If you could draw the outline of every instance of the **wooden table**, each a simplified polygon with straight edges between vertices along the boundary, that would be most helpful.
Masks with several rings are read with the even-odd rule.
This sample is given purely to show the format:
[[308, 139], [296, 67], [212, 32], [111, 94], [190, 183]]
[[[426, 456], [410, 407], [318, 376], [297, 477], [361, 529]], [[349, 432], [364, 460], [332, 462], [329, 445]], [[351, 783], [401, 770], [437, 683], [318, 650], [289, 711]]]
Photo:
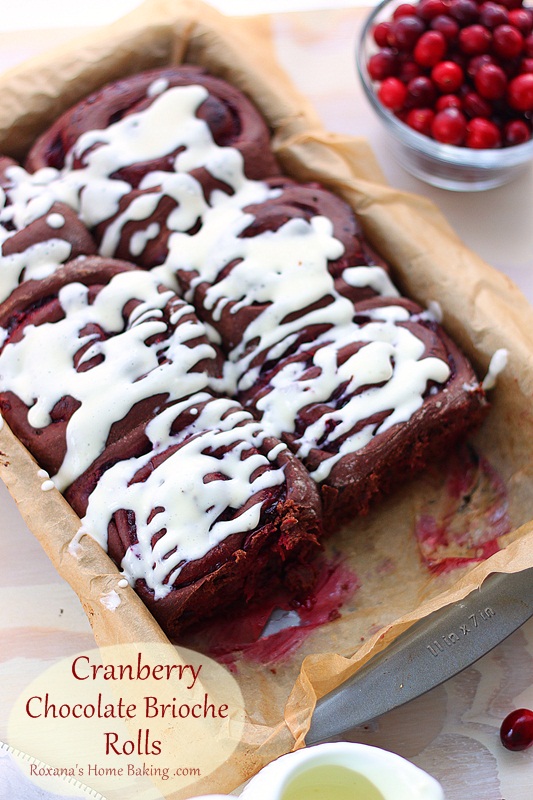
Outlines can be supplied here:
[[[464, 241], [487, 261], [511, 276], [533, 302], [533, 226], [531, 222], [531, 201], [533, 197], [533, 164], [520, 178], [507, 186], [481, 193], [450, 193], [428, 186], [405, 173], [390, 156], [383, 133], [365, 100], [355, 74], [354, 53], [356, 37], [364, 12], [357, 8], [272, 15], [271, 21], [279, 58], [300, 89], [311, 98], [329, 130], [368, 136], [390, 184], [425, 195], [436, 202]], [[533, 708], [533, 620], [471, 668], [417, 700], [344, 737], [385, 747], [407, 757], [441, 780], [448, 800], [529, 800], [533, 795], [533, 750], [509, 754], [499, 745], [498, 731], [501, 720], [510, 710], [522, 706]], [[0, 486], [0, 544], [4, 565], [0, 595], [0, 678], [2, 705], [0, 716], [0, 739], [5, 739], [6, 719], [11, 703], [28, 682], [54, 660], [94, 645], [88, 622], [73, 592], [58, 576], [21, 520], [5, 489]], [[0, 68], [8, 67], [30, 55], [73, 37], [76, 30], [57, 30], [0, 34]]]

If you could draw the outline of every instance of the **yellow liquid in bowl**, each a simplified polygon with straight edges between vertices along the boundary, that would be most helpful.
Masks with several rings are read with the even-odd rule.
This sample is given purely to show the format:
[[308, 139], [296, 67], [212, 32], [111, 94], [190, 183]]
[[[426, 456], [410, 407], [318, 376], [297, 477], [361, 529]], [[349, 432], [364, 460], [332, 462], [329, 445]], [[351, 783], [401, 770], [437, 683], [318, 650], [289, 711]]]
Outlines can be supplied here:
[[281, 800], [386, 800], [384, 796], [368, 778], [345, 767], [326, 765], [312, 768], [297, 776], [289, 782], [281, 796]]

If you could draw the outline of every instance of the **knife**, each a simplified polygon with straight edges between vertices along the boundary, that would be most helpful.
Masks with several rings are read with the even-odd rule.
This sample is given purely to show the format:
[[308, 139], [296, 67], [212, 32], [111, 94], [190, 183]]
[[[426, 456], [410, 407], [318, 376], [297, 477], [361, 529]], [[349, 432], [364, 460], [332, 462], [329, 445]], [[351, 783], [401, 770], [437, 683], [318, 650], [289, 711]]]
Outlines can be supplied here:
[[382, 652], [372, 658], [354, 675], [334, 690], [318, 700], [305, 741], [308, 746], [328, 739], [369, 721], [419, 696], [455, 675], [482, 657], [516, 630], [533, 615], [533, 567], [516, 573], [493, 573], [475, 590], [462, 600], [439, 609], [413, 625]]

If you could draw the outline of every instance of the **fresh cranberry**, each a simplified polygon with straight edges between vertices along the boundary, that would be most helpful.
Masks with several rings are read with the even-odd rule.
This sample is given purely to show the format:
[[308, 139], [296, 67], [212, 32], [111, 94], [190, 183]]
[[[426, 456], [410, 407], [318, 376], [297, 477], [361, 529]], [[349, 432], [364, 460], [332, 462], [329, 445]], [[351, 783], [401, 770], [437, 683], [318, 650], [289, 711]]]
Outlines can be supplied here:
[[368, 72], [372, 80], [381, 81], [388, 77], [393, 76], [397, 70], [397, 62], [396, 55], [392, 49], [388, 48], [383, 48], [370, 57], [367, 64]]
[[421, 75], [412, 79], [407, 85], [406, 107], [413, 108], [429, 107], [434, 103], [436, 95], [435, 87], [429, 77]]
[[510, 10], [513, 9], [518, 8], [522, 6], [522, 0], [500, 0], [501, 4]]
[[446, 108], [435, 115], [432, 125], [432, 135], [438, 141], [445, 144], [455, 145], [457, 146], [463, 143], [466, 131], [466, 119], [463, 113], [459, 109], [453, 108]]
[[490, 102], [474, 91], [470, 91], [465, 94], [463, 98], [463, 107], [466, 114], [470, 117], [490, 117], [492, 113], [492, 106]]
[[496, 124], [484, 117], [475, 117], [467, 123], [465, 143], [467, 147], [478, 149], [493, 149], [501, 146], [501, 136], [500, 131]]
[[516, 751], [524, 750], [533, 744], [533, 713], [530, 709], [520, 708], [510, 713], [503, 721], [500, 728], [500, 739], [504, 747], [509, 750]]
[[488, 1], [484, 3], [480, 6], [479, 22], [488, 29], [493, 29], [499, 25], [508, 23], [509, 13], [505, 7], [497, 3]]
[[475, 74], [474, 81], [477, 92], [484, 98], [490, 100], [494, 100], [502, 98], [505, 94], [507, 87], [507, 78], [502, 68], [494, 64], [489, 63], [480, 67]]
[[398, 57], [398, 67], [396, 76], [406, 84], [415, 77], [416, 77], [422, 74], [422, 68], [413, 61], [408, 58], [403, 58], [400, 54]]
[[410, 15], [402, 17], [392, 23], [389, 35], [388, 41], [391, 46], [403, 51], [411, 51], [422, 34], [425, 30], [425, 24], [419, 17]]
[[411, 128], [424, 135], [431, 136], [431, 128], [435, 113], [431, 108], [413, 108], [407, 113], [406, 122]]
[[519, 73], [533, 73], [533, 58], [527, 57], [521, 60], [519, 68]]
[[400, 19], [402, 17], [414, 15], [416, 14], [416, 8], [413, 4], [409, 3], [403, 3], [398, 6], [394, 10], [392, 15], [394, 20]]
[[511, 25], [505, 24], [496, 27], [493, 32], [493, 49], [496, 54], [502, 58], [508, 59], [512, 59], [520, 55], [524, 48], [524, 39], [519, 30]]
[[524, 120], [519, 119], [515, 119], [507, 122], [504, 127], [504, 132], [503, 130], [505, 144], [509, 146], [517, 145], [529, 141], [531, 134], [530, 128]]
[[452, 61], [441, 61], [432, 68], [431, 75], [431, 79], [441, 93], [455, 93], [461, 86], [464, 79], [464, 75], [463, 71], [459, 65]]
[[445, 94], [440, 96], [437, 100], [435, 104], [435, 108], [438, 112], [446, 108], [454, 108], [463, 109], [463, 102], [459, 96], [455, 94]]
[[446, 14], [448, 10], [448, 4], [442, 0], [421, 0], [417, 7], [417, 13], [424, 21], [428, 21], [442, 14]]
[[388, 37], [390, 30], [391, 26], [391, 22], [383, 21], [376, 24], [373, 29], [372, 33], [374, 40], [379, 47], [383, 47], [387, 46], [388, 42]]
[[459, 25], [456, 20], [447, 15], [443, 14], [437, 16], [430, 21], [430, 29], [440, 32], [444, 36], [448, 43], [454, 42], [459, 33]]
[[492, 39], [490, 31], [480, 24], [473, 24], [460, 30], [458, 41], [460, 49], [465, 53], [469, 55], [476, 55], [488, 53], [491, 45]]
[[477, 21], [479, 12], [478, 11], [478, 7], [474, 0], [451, 0], [449, 7], [448, 13], [462, 25], [468, 25]]
[[435, 66], [443, 57], [446, 51], [446, 41], [443, 35], [437, 31], [425, 31], [418, 40], [413, 51], [414, 59], [420, 66], [428, 68]]
[[527, 8], [519, 8], [509, 11], [509, 23], [515, 27], [521, 32], [523, 36], [528, 36], [533, 29], [533, 16], [531, 10]]
[[529, 73], [525, 73], [517, 76], [510, 81], [508, 88], [507, 97], [509, 104], [513, 109], [524, 112], [528, 112], [533, 111], [533, 74]]
[[383, 105], [414, 130], [444, 143], [479, 148], [499, 147], [527, 141], [532, 137], [533, 93], [533, 10], [523, 5], [524, 0], [406, 0], [400, 0], [390, 19], [377, 24], [373, 30], [374, 39], [380, 50], [368, 59], [368, 74], [378, 85], [376, 92]]
[[467, 72], [470, 77], [474, 79], [478, 70], [485, 64], [493, 64], [495, 63], [493, 58], [490, 54], [486, 53], [472, 57], [468, 62], [467, 67]]
[[387, 108], [394, 111], [398, 111], [404, 107], [407, 94], [407, 88], [398, 78], [392, 77], [387, 77], [380, 85], [378, 92], [378, 97], [382, 104]]

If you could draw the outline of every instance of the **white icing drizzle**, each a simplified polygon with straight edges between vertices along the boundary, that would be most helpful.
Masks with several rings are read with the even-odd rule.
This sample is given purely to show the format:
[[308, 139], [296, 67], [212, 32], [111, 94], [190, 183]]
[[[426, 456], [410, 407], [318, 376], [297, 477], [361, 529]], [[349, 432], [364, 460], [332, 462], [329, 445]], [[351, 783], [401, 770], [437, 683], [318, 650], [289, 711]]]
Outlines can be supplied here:
[[55, 483], [51, 480], [45, 480], [41, 485], [41, 490], [45, 492], [49, 491], [55, 488]]
[[[170, 402], [207, 387], [208, 375], [190, 371], [200, 360], [213, 358], [215, 354], [210, 344], [200, 343], [191, 348], [187, 343], [204, 334], [203, 326], [197, 321], [180, 322], [180, 317], [194, 310], [176, 298], [177, 306], [170, 319], [177, 327], [164, 343], [145, 344], [153, 335], [169, 333], [161, 311], [174, 295], [171, 291], [160, 292], [153, 275], [142, 271], [119, 273], [98, 293], [93, 303], [89, 303], [87, 287], [77, 283], [65, 285], [59, 292], [59, 300], [66, 316], [57, 322], [26, 326], [19, 341], [7, 344], [0, 356], [0, 368], [3, 389], [12, 391], [29, 406], [28, 422], [36, 428], [50, 425], [52, 408], [64, 396], [71, 396], [82, 403], [70, 418], [66, 430], [67, 453], [53, 481], [62, 491], [86, 469], [103, 450], [112, 424], [124, 418], [135, 403], [158, 394], [167, 394]], [[82, 346], [89, 344], [80, 361], [80, 366], [96, 356], [103, 356], [103, 360], [87, 371], [77, 371], [74, 367], [74, 356]], [[91, 323], [99, 326], [109, 334], [108, 338], [99, 339], [97, 334], [80, 334]], [[123, 308], [132, 297], [140, 301], [124, 324]]]
[[119, 580], [117, 584], [117, 587], [122, 588], [127, 588], [129, 585], [129, 581], [125, 578], [123, 578]]
[[119, 594], [113, 589], [108, 592], [101, 595], [99, 599], [101, 604], [109, 611], [115, 611], [118, 607], [120, 605], [121, 601]]
[[495, 351], [491, 358], [491, 359], [487, 373], [482, 383], [483, 390], [491, 390], [496, 384], [497, 378], [506, 366], [508, 361], [508, 351], [502, 348]]
[[[273, 469], [267, 457], [258, 452], [249, 454], [252, 448], [260, 444], [264, 435], [261, 426], [231, 400], [217, 399], [206, 404], [192, 426], [177, 436], [170, 436], [170, 426], [176, 415], [176, 408], [166, 409], [147, 426], [147, 433], [155, 448], [149, 454], [117, 463], [104, 473], [90, 497], [82, 529], [106, 547], [108, 522], [112, 514], [120, 509], [129, 509], [135, 514], [137, 543], [130, 547], [123, 558], [121, 567], [130, 584], [143, 578], [157, 599], [167, 595], [185, 563], [202, 557], [217, 544], [233, 533], [252, 530], [259, 524], [262, 502], [261, 491], [284, 483], [283, 469]], [[135, 475], [149, 460], [178, 442], [182, 446], [150, 472], [145, 482], [131, 482]], [[234, 516], [227, 520], [218, 519], [228, 509], [236, 509]], [[211, 473], [222, 473], [226, 479], [204, 480]], [[230, 448], [221, 458], [211, 454], [221, 447]], [[152, 537], [161, 531], [165, 532], [153, 546]]]
[[4, 301], [19, 284], [23, 280], [39, 280], [53, 274], [61, 264], [66, 262], [70, 256], [72, 247], [69, 242], [56, 238], [52, 238], [45, 241], [32, 244], [23, 252], [0, 256], [0, 302]]
[[62, 214], [56, 213], [52, 213], [47, 216], [46, 221], [49, 227], [56, 229], [63, 227], [65, 224], [65, 218]]
[[[281, 191], [244, 177], [242, 155], [235, 149], [217, 147], [205, 122], [195, 116], [208, 91], [199, 86], [169, 88], [166, 79], [155, 80], [146, 92], [154, 101], [144, 111], [128, 115], [106, 129], [84, 133], [68, 155], [63, 170], [45, 169], [29, 176], [21, 167], [9, 168], [8, 204], [0, 212], [0, 220], [21, 228], [49, 211], [55, 201], [66, 202], [90, 228], [109, 221], [100, 246], [101, 255], [114, 255], [128, 221], [139, 224], [129, 243], [132, 256], [139, 257], [162, 229], [152, 218], [165, 195], [176, 202], [164, 224], [170, 232], [168, 261], [151, 273], [128, 273], [102, 290], [89, 307], [86, 288], [74, 283], [59, 292], [66, 319], [25, 329], [22, 340], [6, 346], [0, 360], [4, 385], [30, 405], [30, 422], [37, 427], [48, 425], [54, 404], [67, 393], [82, 402], [67, 426], [67, 453], [53, 484], [64, 489], [101, 453], [112, 423], [123, 418], [136, 401], [163, 392], [177, 403], [151, 420], [147, 432], [154, 449], [148, 454], [117, 463], [104, 473], [91, 496], [83, 525], [68, 550], [77, 556], [80, 536], [87, 532], [106, 548], [108, 523], [114, 512], [125, 508], [135, 513], [138, 542], [128, 550], [121, 565], [128, 583], [144, 578], [157, 599], [166, 595], [187, 561], [200, 558], [231, 533], [255, 528], [260, 519], [262, 491], [283, 483], [284, 471], [271, 465], [286, 446], [278, 443], [265, 455], [248, 452], [268, 436], [294, 431], [296, 417], [307, 404], [326, 403], [339, 384], [346, 381], [344, 407], [324, 414], [297, 440], [298, 453], [304, 458], [328, 432], [329, 440], [343, 439], [337, 453], [323, 461], [313, 477], [323, 481], [340, 458], [368, 443], [375, 434], [409, 418], [421, 406], [428, 381], [446, 382], [449, 366], [437, 358], [423, 358], [424, 343], [400, 324], [409, 314], [399, 305], [372, 311], [369, 325], [354, 324], [352, 302], [337, 293], [327, 262], [343, 255], [343, 244], [333, 236], [332, 221], [318, 215], [308, 220], [296, 218], [277, 229], [252, 237], [239, 236], [254, 219], [244, 208], [276, 196]], [[315, 324], [329, 327], [318, 339], [313, 362], [321, 377], [308, 378], [304, 363], [291, 362], [275, 374], [270, 391], [258, 403], [264, 419], [260, 424], [229, 400], [214, 400], [204, 392], [186, 400], [181, 398], [214, 386], [207, 376], [188, 372], [200, 360], [214, 356], [208, 344], [189, 348], [185, 344], [207, 330], [198, 323], [181, 324], [164, 347], [168, 363], [157, 361], [163, 345], [146, 346], [147, 338], [166, 329], [161, 317], [168, 296], [155, 290], [155, 279], [174, 287], [176, 270], [192, 272], [191, 301], [199, 282], [209, 283], [205, 307], [211, 311], [215, 325], [206, 328], [213, 341], [221, 341], [215, 326], [230, 302], [233, 313], [253, 303], [265, 304], [265, 310], [250, 324], [230, 356], [218, 388], [233, 392], [251, 387], [259, 372], [248, 367], [263, 352], [271, 359], [281, 359], [303, 329]], [[151, 172], [144, 177], [136, 194], [127, 181], [111, 177], [120, 169], [179, 151], [172, 172]], [[370, 286], [379, 294], [398, 296], [385, 270], [376, 266], [346, 268], [342, 277], [352, 287]], [[24, 277], [49, 274], [65, 258], [31, 259], [24, 253]], [[189, 172], [204, 167], [234, 193], [213, 191], [207, 201], [200, 183]], [[103, 354], [105, 360], [85, 373], [73, 370], [73, 356], [84, 343], [91, 344], [81, 361]], [[140, 483], [131, 480], [150, 460], [176, 444], [181, 445]], [[170, 434], [171, 421], [193, 404], [194, 423], [179, 434]], [[349, 435], [354, 426], [381, 410], [391, 412], [381, 426], [365, 425], [357, 434]], [[79, 333], [91, 322], [114, 334], [104, 341]], [[123, 331], [122, 306], [133, 295], [141, 301]], [[339, 366], [338, 351], [357, 340], [365, 345]], [[243, 509], [227, 521], [219, 518], [226, 509]], [[18, 263], [8, 281], [19, 283], [21, 268]], [[230, 449], [219, 459], [212, 455], [220, 445]], [[226, 479], [204, 480], [211, 473], [223, 473]], [[177, 308], [173, 322], [192, 309]], [[202, 225], [194, 235], [187, 233], [199, 219]], [[220, 272], [232, 262], [235, 266], [221, 278]], [[355, 395], [357, 388], [383, 382]], [[48, 352], [49, 362], [42, 365], [41, 352]], [[153, 536], [164, 529], [154, 547]]]
[[372, 288], [376, 293], [383, 296], [398, 297], [399, 293], [385, 270], [381, 267], [372, 265], [368, 266], [361, 265], [347, 268], [342, 272], [342, 277], [349, 286], [362, 288], [367, 287]]
[[156, 79], [149, 85], [146, 93], [148, 97], [153, 97], [165, 91], [169, 88], [169, 83], [168, 79], [160, 77]]
[[[315, 403], [330, 405], [331, 410], [322, 414], [315, 422], [306, 426], [304, 433], [296, 439], [297, 455], [304, 459], [325, 437], [330, 444], [347, 435], [335, 454], [324, 460], [312, 475], [317, 481], [325, 480], [334, 465], [345, 455], [364, 447], [374, 436], [387, 430], [394, 424], [407, 421], [421, 406], [428, 381], [446, 382], [451, 371], [444, 361], [433, 357], [423, 358], [424, 344], [419, 338], [397, 323], [410, 319], [406, 308], [392, 305], [365, 313], [374, 321], [364, 325], [350, 324], [335, 327], [318, 337], [312, 347], [318, 346], [310, 364], [305, 361], [292, 361], [273, 375], [270, 384], [271, 390], [257, 401], [257, 406], [262, 413], [262, 423], [271, 434], [278, 437], [294, 431], [297, 418], [305, 407]], [[354, 427], [376, 413], [392, 411], [381, 425], [367, 425], [355, 434], [349, 434]], [[364, 346], [339, 365], [338, 360], [339, 352], [355, 342], [363, 342]], [[341, 396], [332, 404], [331, 397], [338, 387], [346, 383]], [[311, 365], [318, 368], [318, 373], [306, 378]], [[298, 352], [305, 353], [306, 347], [302, 346]], [[353, 393], [367, 386], [361, 393]]]

